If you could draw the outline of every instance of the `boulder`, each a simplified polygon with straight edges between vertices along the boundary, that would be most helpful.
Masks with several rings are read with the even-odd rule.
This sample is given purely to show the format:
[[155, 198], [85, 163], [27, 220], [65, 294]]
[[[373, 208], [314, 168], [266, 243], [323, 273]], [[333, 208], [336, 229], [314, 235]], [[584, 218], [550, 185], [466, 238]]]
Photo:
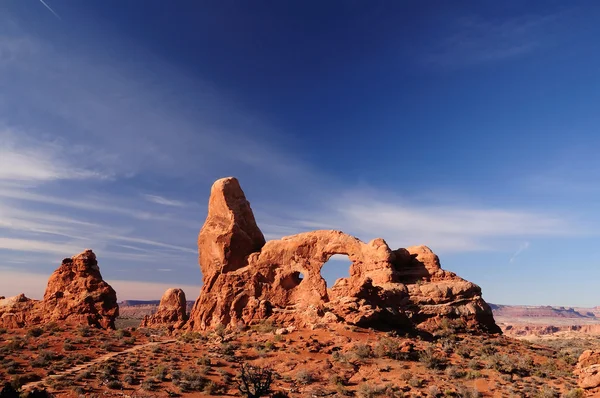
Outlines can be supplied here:
[[[600, 351], [590, 350], [586, 350], [581, 355], [575, 368], [574, 373], [578, 378], [578, 383], [581, 388], [588, 389], [600, 389]], [[596, 392], [600, 393], [600, 390]]]
[[95, 254], [89, 249], [73, 257], [64, 259], [61, 264], [50, 277], [47, 286], [43, 300], [33, 300], [26, 297], [22, 294], [17, 296], [0, 300], [0, 327], [19, 328], [52, 322], [80, 324], [104, 328], [114, 328], [114, 322], [118, 314], [118, 307], [116, 293], [112, 287], [102, 279]]
[[[383, 239], [375, 239], [367, 243], [340, 231], [324, 230], [303, 233], [266, 242], [256, 222], [249, 203], [236, 178], [225, 178], [215, 182], [211, 190], [207, 217], [198, 237], [199, 260], [204, 282], [200, 295], [191, 312], [187, 328], [201, 330], [219, 325], [234, 326], [240, 324], [249, 324], [268, 319], [280, 324], [309, 327], [333, 321], [368, 327], [434, 330], [446, 319], [461, 319], [467, 327], [487, 332], [500, 333], [489, 306], [483, 299], [478, 286], [442, 269], [438, 258], [426, 245], [392, 251]], [[349, 278], [339, 278], [330, 289], [320, 273], [322, 266], [335, 254], [346, 254], [351, 261]]]
[[180, 289], [171, 288], [164, 293], [161, 299], [156, 313], [150, 316], [146, 315], [142, 321], [141, 327], [167, 326], [169, 328], [180, 328], [184, 325], [188, 318], [186, 311], [187, 304], [184, 291]]

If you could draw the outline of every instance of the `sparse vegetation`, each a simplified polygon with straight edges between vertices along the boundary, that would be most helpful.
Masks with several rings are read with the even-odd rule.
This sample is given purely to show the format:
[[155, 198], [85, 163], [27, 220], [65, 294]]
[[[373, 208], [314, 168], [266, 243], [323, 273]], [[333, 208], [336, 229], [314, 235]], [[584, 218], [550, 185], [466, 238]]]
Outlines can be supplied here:
[[258, 398], [271, 392], [271, 386], [273, 379], [273, 373], [271, 369], [262, 367], [254, 367], [243, 363], [238, 378], [238, 389], [242, 395], [248, 398]]

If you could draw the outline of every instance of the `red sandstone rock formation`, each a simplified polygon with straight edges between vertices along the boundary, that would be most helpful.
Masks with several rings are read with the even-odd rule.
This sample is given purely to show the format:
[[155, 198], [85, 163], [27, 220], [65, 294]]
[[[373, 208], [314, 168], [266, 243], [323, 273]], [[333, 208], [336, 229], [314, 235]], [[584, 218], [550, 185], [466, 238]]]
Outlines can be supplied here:
[[118, 314], [118, 307], [116, 294], [112, 287], [102, 279], [95, 254], [91, 250], [87, 250], [71, 258], [64, 259], [60, 267], [50, 276], [43, 300], [39, 301], [27, 298], [23, 294], [6, 299], [0, 300], [0, 327], [16, 328], [56, 321], [94, 326], [104, 328], [114, 328], [114, 321]]
[[146, 315], [142, 321], [141, 326], [142, 327], [165, 326], [176, 329], [180, 328], [184, 325], [188, 318], [186, 311], [187, 304], [185, 294], [182, 289], [172, 289], [167, 290], [163, 295], [156, 313], [150, 316]]
[[[581, 355], [573, 373], [579, 377], [578, 383], [580, 387], [586, 389], [599, 389], [594, 392], [600, 394], [600, 352], [600, 351], [586, 350]], [[594, 394], [593, 396], [599, 396]]]
[[[476, 285], [440, 268], [439, 259], [428, 247], [420, 246], [392, 251], [382, 238], [366, 243], [339, 231], [324, 230], [304, 233], [266, 242], [256, 222], [249, 204], [235, 177], [217, 180], [212, 187], [207, 218], [198, 238], [199, 260], [203, 276], [204, 285], [191, 313], [188, 328], [203, 329], [221, 324], [233, 326], [239, 323], [247, 324], [269, 318], [275, 322], [309, 326], [329, 322], [342, 322], [364, 326], [433, 330], [443, 319], [460, 318], [470, 327], [491, 332], [501, 332], [495, 322], [490, 308], [481, 297], [481, 289]], [[321, 268], [333, 254], [346, 254], [352, 262], [349, 278], [340, 278], [329, 290], [320, 273]]]

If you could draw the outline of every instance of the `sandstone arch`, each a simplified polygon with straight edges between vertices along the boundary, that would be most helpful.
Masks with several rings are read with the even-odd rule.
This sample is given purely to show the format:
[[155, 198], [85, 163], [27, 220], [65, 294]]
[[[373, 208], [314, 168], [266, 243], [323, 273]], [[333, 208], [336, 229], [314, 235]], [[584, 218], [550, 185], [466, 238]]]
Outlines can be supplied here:
[[[224, 178], [215, 182], [212, 187], [207, 218], [198, 236], [199, 260], [204, 280], [200, 296], [191, 312], [188, 327], [192, 329], [203, 329], [221, 324], [227, 325], [246, 324], [269, 318], [278, 322], [312, 326], [318, 323], [339, 321], [353, 324], [377, 326], [381, 324], [423, 328], [434, 327], [440, 317], [460, 317], [473, 327], [499, 333], [489, 306], [482, 300], [480, 287], [441, 269], [438, 258], [428, 247], [420, 246], [392, 251], [383, 239], [378, 238], [366, 243], [341, 231], [323, 230], [303, 233], [266, 242], [238, 181], [234, 178]], [[326, 283], [321, 274], [322, 265], [334, 254], [347, 255], [351, 262], [349, 278], [342, 278], [328, 291]]]

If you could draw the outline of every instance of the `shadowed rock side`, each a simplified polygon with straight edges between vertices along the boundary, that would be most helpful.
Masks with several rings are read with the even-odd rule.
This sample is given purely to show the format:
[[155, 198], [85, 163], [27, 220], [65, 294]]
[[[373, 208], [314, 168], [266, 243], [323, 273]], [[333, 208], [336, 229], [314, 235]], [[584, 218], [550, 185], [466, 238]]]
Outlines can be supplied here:
[[188, 318], [186, 311], [187, 304], [184, 290], [171, 288], [164, 293], [160, 301], [157, 311], [152, 315], [146, 315], [141, 322], [141, 327], [166, 326], [171, 329], [174, 328], [180, 328], [184, 325]]
[[[370, 327], [434, 330], [444, 318], [461, 318], [469, 328], [496, 333], [501, 331], [495, 323], [490, 308], [481, 297], [481, 289], [476, 285], [440, 268], [439, 259], [428, 247], [420, 246], [392, 251], [383, 239], [376, 239], [368, 243], [339, 231], [325, 230], [304, 233], [266, 242], [256, 223], [249, 204], [236, 178], [224, 178], [215, 182], [212, 187], [207, 218], [198, 238], [199, 258], [204, 284], [190, 315], [188, 328], [201, 330], [222, 324], [232, 326], [270, 319], [276, 322], [312, 328], [319, 323], [338, 322]], [[345, 254], [351, 259], [350, 278], [340, 278], [329, 290], [320, 273], [322, 266], [334, 254]]]
[[102, 279], [95, 254], [90, 249], [71, 258], [64, 259], [58, 269], [50, 276], [43, 300], [33, 300], [21, 295], [0, 300], [0, 327], [16, 328], [56, 321], [87, 325], [104, 328], [114, 328], [114, 321], [118, 314], [118, 307], [116, 293], [112, 287]]

